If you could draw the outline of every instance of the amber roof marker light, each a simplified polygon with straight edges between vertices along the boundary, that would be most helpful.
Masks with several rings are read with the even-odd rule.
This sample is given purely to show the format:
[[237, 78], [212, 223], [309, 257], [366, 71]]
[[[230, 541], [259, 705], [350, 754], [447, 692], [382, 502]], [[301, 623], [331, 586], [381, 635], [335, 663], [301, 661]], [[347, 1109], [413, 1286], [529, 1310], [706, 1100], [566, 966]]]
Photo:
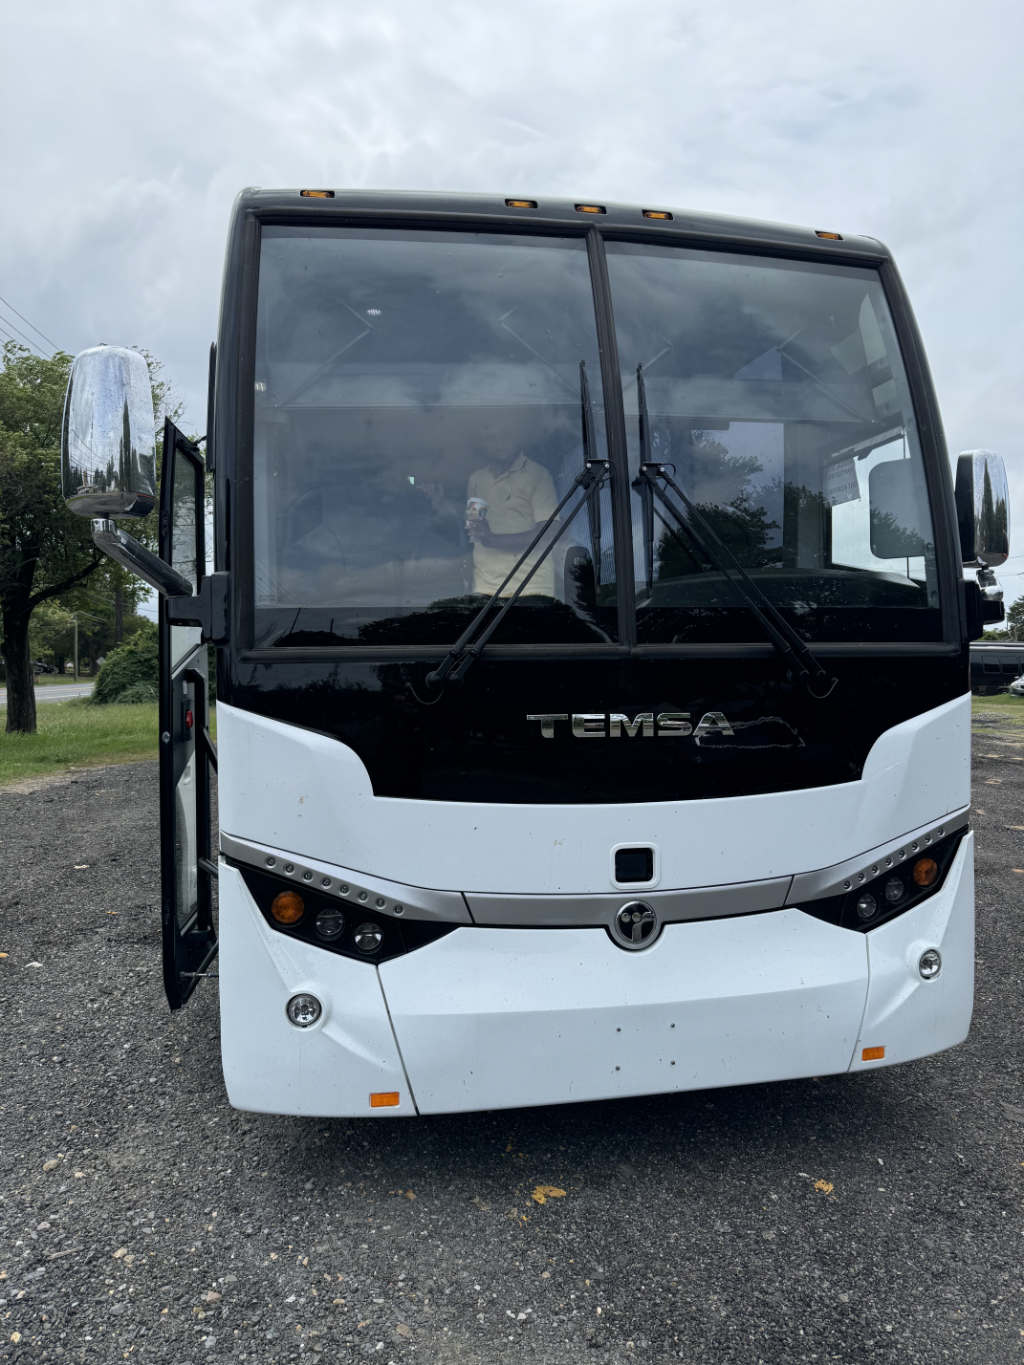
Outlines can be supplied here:
[[514, 208], [530, 208], [534, 209], [538, 207], [537, 201], [529, 199], [506, 198], [504, 202], [507, 207]]
[[593, 214], [606, 214], [606, 208], [599, 205], [578, 203], [574, 206], [577, 212]]
[[336, 193], [332, 190], [314, 189], [300, 189], [300, 197], [319, 199], [333, 199]]
[[836, 232], [820, 230], [815, 230], [815, 235], [820, 239], [840, 241], [843, 240], [842, 234]]
[[644, 218], [656, 220], [673, 220], [673, 214], [668, 211], [650, 210], [646, 209], [641, 211]]

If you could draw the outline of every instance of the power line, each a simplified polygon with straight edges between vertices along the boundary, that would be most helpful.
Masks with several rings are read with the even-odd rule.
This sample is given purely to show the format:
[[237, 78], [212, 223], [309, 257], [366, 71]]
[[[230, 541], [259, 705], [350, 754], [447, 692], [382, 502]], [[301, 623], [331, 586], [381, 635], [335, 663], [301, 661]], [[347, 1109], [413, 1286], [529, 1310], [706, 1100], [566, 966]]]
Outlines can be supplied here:
[[15, 336], [10, 332], [4, 326], [0, 325], [0, 332], [10, 341], [19, 344]]
[[16, 340], [6, 328], [11, 328], [21, 336], [34, 353], [44, 358], [50, 358], [45, 356], [38, 344], [34, 342], [19, 328], [12, 322], [1, 314], [0, 317], [5, 325], [4, 329], [11, 342]]
[[63, 349], [56, 342], [21, 313], [2, 296], [0, 296], [0, 301], [30, 327], [57, 350]]

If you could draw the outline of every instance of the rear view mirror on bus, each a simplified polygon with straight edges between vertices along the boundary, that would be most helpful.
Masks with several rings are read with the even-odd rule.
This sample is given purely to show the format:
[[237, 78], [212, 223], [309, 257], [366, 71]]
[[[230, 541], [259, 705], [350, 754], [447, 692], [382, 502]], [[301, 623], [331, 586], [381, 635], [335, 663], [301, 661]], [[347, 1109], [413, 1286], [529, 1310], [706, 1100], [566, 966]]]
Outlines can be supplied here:
[[910, 460], [892, 460], [876, 465], [869, 473], [870, 531], [871, 552], [875, 557], [883, 559], [909, 558], [924, 555], [929, 540], [927, 504], [920, 484], [914, 477], [915, 467]]
[[1008, 489], [1005, 467], [1001, 457], [987, 450], [963, 452], [959, 457], [956, 470], [955, 495], [963, 564], [971, 566], [998, 567], [1008, 559]]
[[73, 364], [65, 402], [62, 436], [62, 483], [64, 497], [69, 509], [83, 516], [106, 518], [147, 515], [154, 507], [156, 486], [153, 403], [146, 359], [138, 352], [119, 347], [99, 346], [79, 353]]
[[[115, 518], [145, 516], [153, 509], [156, 498], [156, 469], [152, 393], [146, 360], [142, 354], [122, 347], [100, 346], [79, 353], [73, 363], [65, 401], [61, 444], [62, 488], [67, 508], [79, 515], [92, 518], [92, 539], [97, 548], [164, 595], [191, 597], [196, 593], [196, 580], [185, 575], [115, 525]], [[194, 543], [199, 544], [194, 524], [202, 515], [201, 476], [197, 494], [189, 505]], [[169, 451], [180, 435], [169, 418], [165, 421], [164, 443]], [[187, 542], [189, 527], [175, 527]]]

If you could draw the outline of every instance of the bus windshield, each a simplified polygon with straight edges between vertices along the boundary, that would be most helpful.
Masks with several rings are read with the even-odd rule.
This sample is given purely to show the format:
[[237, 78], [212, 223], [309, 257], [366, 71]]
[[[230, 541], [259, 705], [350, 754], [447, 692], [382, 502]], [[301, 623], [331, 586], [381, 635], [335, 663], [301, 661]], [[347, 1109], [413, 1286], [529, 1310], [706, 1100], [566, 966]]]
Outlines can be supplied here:
[[[254, 516], [256, 643], [449, 644], [507, 574], [584, 467], [581, 372], [588, 376], [597, 458], [605, 458], [604, 420], [593, 296], [585, 241], [477, 233], [267, 228], [262, 244], [255, 383]], [[496, 639], [532, 643], [604, 642], [616, 637], [614, 563], [608, 493], [605, 489], [588, 509], [581, 509], [542, 563], [543, 544], [521, 573], [534, 571]]]
[[[449, 646], [502, 581], [584, 467], [582, 392], [589, 391], [594, 459], [609, 458], [596, 307], [609, 307], [617, 343], [627, 447], [612, 476], [631, 505], [631, 544], [619, 546], [619, 562], [632, 560], [635, 591], [627, 633], [644, 645], [763, 640], [751, 605], [639, 474], [642, 458], [665, 469], [765, 596], [807, 641], [941, 639], [934, 531], [910, 392], [884, 293], [875, 270], [654, 244], [605, 242], [611, 300], [597, 305], [585, 239], [480, 232], [276, 226], [263, 229], [254, 376], [253, 519], [255, 646]], [[527, 584], [494, 637], [495, 643], [615, 645], [625, 633], [618, 614], [610, 483], [594, 499], [569, 503], [562, 518], [573, 518], [552, 551], [544, 542], [503, 591]], [[646, 393], [648, 432], [641, 442], [637, 374]]]
[[637, 635], [643, 643], [750, 639], [750, 619], [740, 597], [637, 475], [642, 457], [637, 371], [647, 402], [649, 461], [663, 465], [768, 599], [788, 614], [806, 639], [938, 639], [940, 632], [934, 541], [924, 471], [907, 381], [880, 282], [875, 271], [769, 258], [612, 242], [607, 249], [625, 405], [633, 502]]

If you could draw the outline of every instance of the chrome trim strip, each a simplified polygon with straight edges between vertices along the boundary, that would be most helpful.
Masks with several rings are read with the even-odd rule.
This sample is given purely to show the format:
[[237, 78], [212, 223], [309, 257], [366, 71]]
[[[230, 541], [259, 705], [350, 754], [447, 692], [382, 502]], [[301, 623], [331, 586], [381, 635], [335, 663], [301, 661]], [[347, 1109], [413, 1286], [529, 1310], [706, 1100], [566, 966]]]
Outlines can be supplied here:
[[[220, 843], [222, 853], [240, 863], [303, 883], [378, 914], [489, 927], [585, 928], [610, 926], [628, 898], [629, 890], [591, 895], [513, 895], [435, 890], [389, 881], [223, 834]], [[967, 808], [840, 863], [801, 874], [749, 882], [663, 891], [644, 889], [643, 896], [663, 923], [710, 919], [771, 911], [845, 893], [926, 850], [939, 839], [969, 826]]]
[[968, 809], [964, 808], [926, 826], [920, 827], [865, 853], [831, 866], [794, 876], [787, 904], [793, 905], [843, 894], [920, 854], [939, 839], [965, 828], [969, 825]]
[[[467, 893], [466, 898], [474, 923], [484, 926], [525, 927], [574, 927], [609, 926], [626, 903], [637, 898], [626, 887], [615, 893], [583, 896], [503, 895]], [[644, 902], [652, 907], [661, 923], [716, 918], [774, 910], [784, 907], [791, 878], [787, 876], [769, 880], [668, 891], [654, 891], [644, 888], [641, 894]]]
[[459, 892], [434, 890], [396, 883], [354, 872], [328, 862], [301, 857], [272, 847], [241, 840], [226, 834], [220, 834], [220, 847], [223, 855], [262, 872], [280, 876], [338, 898], [339, 903], [346, 902], [380, 915], [466, 924], [472, 923], [464, 898]]

